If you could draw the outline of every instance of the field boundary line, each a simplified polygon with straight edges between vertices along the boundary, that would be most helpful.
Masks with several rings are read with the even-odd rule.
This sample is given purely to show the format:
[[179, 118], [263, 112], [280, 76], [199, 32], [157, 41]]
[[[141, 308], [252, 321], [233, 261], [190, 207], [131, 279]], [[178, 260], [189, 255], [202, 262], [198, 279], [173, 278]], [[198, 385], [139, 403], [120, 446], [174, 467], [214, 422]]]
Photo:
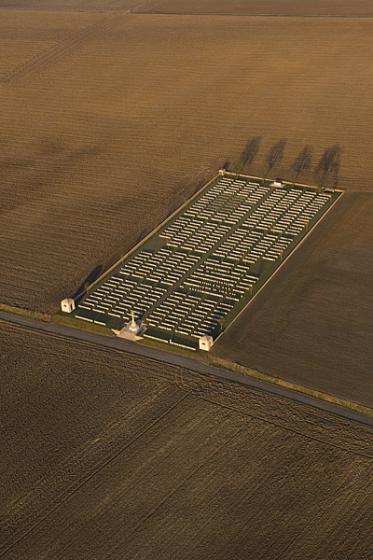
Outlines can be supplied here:
[[306, 19], [329, 19], [366, 20], [373, 19], [373, 15], [359, 15], [325, 14], [287, 14], [265, 13], [245, 13], [241, 14], [229, 12], [169, 12], [154, 11], [152, 12], [134, 11], [137, 9], [131, 9], [133, 10], [128, 12], [132, 15], [152, 16], [193, 17], [223, 17], [246, 18], [263, 18]]
[[248, 308], [254, 301], [261, 292], [268, 284], [287, 263], [288, 259], [290, 259], [303, 244], [313, 232], [317, 228], [339, 200], [343, 197], [344, 191], [341, 191], [341, 193], [338, 197], [323, 214], [320, 218], [311, 228], [301, 240], [283, 261], [275, 270], [254, 295], [243, 308], [234, 318], [229, 324], [226, 329], [221, 332], [215, 340], [214, 346], [220, 338], [235, 324], [237, 320]]
[[[224, 176], [239, 177], [244, 177], [248, 179], [256, 179], [260, 181], [275, 181], [274, 178], [265, 177], [261, 177], [253, 175], [249, 175], [242, 172], [237, 172], [233, 171], [225, 170]], [[285, 185], [296, 187], [301, 186], [299, 187], [312, 188], [320, 191], [320, 185], [308, 183], [303, 183], [296, 181], [290, 181], [281, 179], [281, 183]], [[346, 191], [341, 188], [333, 188], [332, 190], [335, 192], [340, 192], [342, 193]]]
[[260, 374], [249, 368], [244, 368], [232, 362], [221, 364], [206, 362], [184, 355], [127, 341], [126, 340], [82, 330], [78, 327], [69, 327], [50, 322], [44, 322], [0, 311], [0, 320], [33, 330], [64, 338], [74, 339], [86, 344], [91, 344], [121, 352], [145, 357], [157, 363], [163, 363], [188, 370], [191, 375], [196, 374], [215, 379], [223, 379], [258, 390], [288, 399], [352, 421], [359, 422], [366, 425], [373, 426], [373, 409], [368, 406], [339, 398], [299, 386], [292, 387], [289, 383], [280, 378]]

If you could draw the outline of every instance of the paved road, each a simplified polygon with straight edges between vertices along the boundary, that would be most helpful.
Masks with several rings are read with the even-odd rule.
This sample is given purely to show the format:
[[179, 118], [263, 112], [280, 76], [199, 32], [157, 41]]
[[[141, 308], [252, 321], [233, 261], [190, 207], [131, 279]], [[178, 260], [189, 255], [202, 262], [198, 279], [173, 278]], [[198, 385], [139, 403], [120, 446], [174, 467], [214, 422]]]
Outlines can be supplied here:
[[207, 364], [182, 356], [113, 337], [109, 337], [53, 323], [48, 323], [0, 311], [0, 320], [16, 324], [32, 329], [64, 337], [82, 340], [97, 345], [141, 356], [160, 362], [182, 367], [196, 373], [212, 377], [225, 379], [235, 382], [305, 404], [351, 420], [373, 426], [373, 418], [343, 407], [338, 406], [286, 388], [233, 372], [229, 370]]

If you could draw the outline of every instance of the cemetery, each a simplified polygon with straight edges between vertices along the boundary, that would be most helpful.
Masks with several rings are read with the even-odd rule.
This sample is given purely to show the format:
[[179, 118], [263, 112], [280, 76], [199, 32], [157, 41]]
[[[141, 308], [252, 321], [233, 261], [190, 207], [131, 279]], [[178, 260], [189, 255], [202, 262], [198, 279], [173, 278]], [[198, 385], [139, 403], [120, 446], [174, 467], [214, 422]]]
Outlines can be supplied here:
[[106, 326], [113, 330], [122, 328], [134, 315], [145, 337], [192, 349], [210, 349], [214, 341], [234, 319], [314, 226], [340, 195], [341, 191], [319, 189], [297, 184], [253, 178], [222, 171], [216, 178], [205, 186], [197, 195], [139, 247], [120, 262], [117, 268], [89, 289], [72, 313], [79, 319]]

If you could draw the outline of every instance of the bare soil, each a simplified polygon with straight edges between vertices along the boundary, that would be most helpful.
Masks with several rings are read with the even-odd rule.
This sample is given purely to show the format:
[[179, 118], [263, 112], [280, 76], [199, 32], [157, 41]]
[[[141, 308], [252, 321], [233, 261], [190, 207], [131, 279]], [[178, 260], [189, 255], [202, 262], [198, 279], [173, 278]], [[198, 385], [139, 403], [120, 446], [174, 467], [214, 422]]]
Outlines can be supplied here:
[[[139, 4], [137, 10], [143, 12], [167, 13], [220, 14], [251, 15], [309, 16], [342, 16], [347, 17], [351, 16], [364, 17], [373, 16], [373, 7], [370, 0], [151, 0]], [[120, 6], [120, 0], [115, 4]]]
[[267, 559], [331, 559], [367, 560], [373, 543], [368, 516], [373, 499], [371, 479], [373, 431], [362, 424], [357, 424], [293, 402], [226, 382], [214, 381], [178, 368], [114, 351], [1, 323], [0, 334], [2, 394], [1, 422], [2, 428], [0, 511], [0, 556], [9, 560], [55, 560], [175, 558], [255, 560], [260, 556]]
[[[370, 190], [372, 139], [369, 121], [373, 110], [371, 61], [373, 53], [373, 24], [370, 20], [266, 18], [148, 16], [106, 13], [44, 12], [1, 10], [0, 33], [8, 55], [0, 59], [0, 191], [0, 259], [3, 267], [0, 279], [0, 302], [46, 311], [56, 310], [60, 298], [73, 293], [88, 276], [97, 273], [130, 248], [226, 163], [254, 174], [280, 175], [306, 181], [323, 180], [340, 184], [351, 190]], [[313, 146], [311, 167], [297, 175], [293, 164], [306, 145]], [[247, 142], [259, 137], [259, 151], [249, 166], [245, 164]], [[284, 153], [276, 166], [269, 168], [268, 154], [283, 139]], [[336, 147], [332, 174], [318, 165]]]
[[373, 17], [373, 7], [370, 0], [2, 0], [1, 8], [14, 9], [60, 11], [93, 11], [130, 10], [140, 13], [190, 14], [255, 15], [300, 16], [327, 16], [356, 17]]
[[372, 376], [373, 348], [371, 342], [373, 335], [372, 311], [373, 307], [373, 257], [371, 248], [373, 244], [373, 195], [369, 193], [348, 193], [343, 195], [337, 204], [273, 279], [217, 343], [214, 351], [220, 355], [267, 373], [273, 373], [299, 384], [373, 407], [373, 380]]
[[[0, 10], [0, 302], [48, 312], [57, 310], [60, 299], [76, 292], [87, 279], [92, 280], [183, 202], [223, 165], [258, 175], [281, 176], [307, 182], [337, 183], [353, 193], [333, 215], [340, 217], [315, 235], [259, 299], [266, 310], [258, 314], [252, 306], [233, 330], [220, 341], [217, 352], [240, 362], [341, 396], [369, 404], [372, 300], [369, 290], [372, 268], [369, 250], [371, 246], [372, 138], [370, 122], [373, 111], [372, 85], [373, 21], [368, 19], [133, 15], [110, 11], [102, 13], [78, 10], [94, 8], [94, 3], [69, 2], [69, 12], [60, 11], [68, 2], [55, 2], [54, 11]], [[308, 154], [309, 166], [299, 172], [299, 154]], [[280, 145], [283, 155], [273, 167], [271, 154], [278, 153]], [[253, 157], [249, 146], [260, 147]], [[44, 2], [37, 5], [49, 9], [52, 3]], [[312, 256], [305, 252], [311, 242]], [[277, 335], [268, 342], [268, 332]]]
[[97, 11], [118, 10], [124, 10], [133, 9], [142, 5], [141, 0], [2, 0], [1, 4], [1, 8], [5, 9], [49, 11], [53, 12], [60, 11], [70, 12], [74, 11], [83, 12]]

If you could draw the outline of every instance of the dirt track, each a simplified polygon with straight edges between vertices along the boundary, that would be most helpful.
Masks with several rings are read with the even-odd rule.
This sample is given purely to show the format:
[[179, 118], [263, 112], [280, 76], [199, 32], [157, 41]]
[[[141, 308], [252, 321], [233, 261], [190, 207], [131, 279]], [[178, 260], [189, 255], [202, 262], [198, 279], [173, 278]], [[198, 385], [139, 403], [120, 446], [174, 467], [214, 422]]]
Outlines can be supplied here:
[[305, 405], [313, 407], [328, 413], [336, 415], [351, 421], [373, 426], [373, 417], [363, 411], [359, 412], [349, 407], [338, 405], [328, 400], [317, 398], [303, 392], [297, 391], [281, 385], [260, 379], [251, 375], [247, 375], [201, 360], [196, 359], [196, 356], [182, 355], [178, 353], [172, 353], [163, 348], [159, 348], [131, 342], [112, 336], [103, 335], [75, 327], [70, 327], [53, 322], [40, 321], [11, 313], [0, 311], [0, 326], [4, 322], [41, 334], [45, 334], [67, 339], [80, 340], [105, 349], [123, 352], [137, 356], [139, 360], [143, 358], [155, 361], [154, 368], [160, 370], [160, 363], [182, 368], [198, 375], [205, 376], [214, 380], [219, 379], [230, 382], [238, 383], [249, 388], [261, 391]]
[[169, 366], [155, 372], [153, 362], [99, 349], [89, 344], [63, 340], [7, 325], [0, 330], [1, 366], [3, 405], [1, 415], [2, 431], [1, 550], [5, 559], [85, 560], [109, 558], [208, 558], [253, 560], [258, 558], [258, 550], [268, 560], [284, 558], [332, 560], [335, 555], [353, 560], [367, 560], [372, 543], [368, 513], [371, 503], [372, 430], [306, 407], [226, 382], [215, 382], [189, 375], [187, 371]]

